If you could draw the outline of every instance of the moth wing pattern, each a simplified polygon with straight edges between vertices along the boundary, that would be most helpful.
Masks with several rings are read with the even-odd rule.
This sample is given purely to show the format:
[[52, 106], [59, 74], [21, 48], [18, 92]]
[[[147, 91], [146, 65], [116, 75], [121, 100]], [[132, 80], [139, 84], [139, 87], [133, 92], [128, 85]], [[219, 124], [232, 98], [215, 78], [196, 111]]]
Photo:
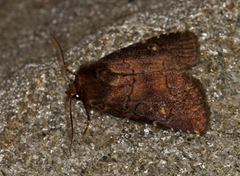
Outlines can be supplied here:
[[197, 36], [194, 33], [187, 31], [183, 32], [179, 32], [161, 35], [137, 43], [117, 51], [99, 60], [99, 62], [109, 64], [110, 62], [110, 70], [114, 73], [124, 74], [135, 73], [161, 72], [166, 71], [184, 71], [193, 66], [199, 63], [200, 58], [200, 54], [198, 40]]
[[183, 75], [176, 73], [152, 73], [150, 74], [145, 74], [131, 75], [132, 79], [128, 79], [130, 84], [123, 87], [121, 86], [112, 88], [111, 92], [104, 100], [103, 106], [101, 107], [104, 111], [119, 117], [140, 121], [167, 128], [171, 128], [177, 130], [194, 133], [198, 133], [205, 130], [207, 122], [206, 105], [205, 103], [206, 99], [202, 88], [198, 87], [202, 85], [198, 80], [188, 75]]
[[[198, 40], [196, 36], [191, 32], [187, 31], [185, 32], [180, 32], [163, 35], [146, 40], [122, 49], [104, 57], [98, 61], [79, 69], [78, 76], [81, 80], [75, 79], [77, 87], [81, 87], [82, 90], [88, 90], [82, 100], [87, 100], [86, 105], [92, 107], [97, 107], [110, 114], [120, 117], [150, 123], [154, 125], [169, 128], [186, 132], [199, 133], [206, 129], [209, 116], [209, 112], [204, 91], [200, 82], [194, 78], [185, 73], [187, 69], [195, 65], [199, 62], [200, 54]], [[92, 86], [96, 90], [91, 90]]]

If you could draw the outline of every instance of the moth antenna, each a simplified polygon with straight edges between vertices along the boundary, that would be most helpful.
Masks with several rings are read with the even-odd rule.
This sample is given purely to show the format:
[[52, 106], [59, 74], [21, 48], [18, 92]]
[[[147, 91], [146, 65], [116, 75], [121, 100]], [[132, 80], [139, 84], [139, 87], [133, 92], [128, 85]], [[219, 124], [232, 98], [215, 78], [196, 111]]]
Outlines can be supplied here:
[[69, 115], [70, 113], [70, 121], [71, 125], [70, 123], [71, 127], [71, 136], [70, 139], [71, 137], [69, 149], [70, 155], [71, 157], [71, 149], [73, 141], [73, 126], [72, 113], [72, 109], [71, 104], [72, 100], [72, 96], [68, 96], [65, 102], [65, 116], [67, 117], [66, 113], [67, 105], [68, 100], [69, 102], [70, 110]]
[[51, 32], [50, 33], [51, 39], [53, 43], [56, 50], [57, 58], [61, 68], [62, 75], [64, 76], [65, 80], [69, 82], [70, 85], [71, 82], [67, 73], [67, 69], [65, 64], [63, 52], [59, 43], [56, 38], [55, 38]]
[[70, 115], [71, 129], [71, 139], [69, 148], [70, 154], [71, 157], [71, 150], [73, 139], [73, 126], [72, 113], [71, 103], [72, 105], [71, 101], [72, 103], [72, 96], [70, 96]]

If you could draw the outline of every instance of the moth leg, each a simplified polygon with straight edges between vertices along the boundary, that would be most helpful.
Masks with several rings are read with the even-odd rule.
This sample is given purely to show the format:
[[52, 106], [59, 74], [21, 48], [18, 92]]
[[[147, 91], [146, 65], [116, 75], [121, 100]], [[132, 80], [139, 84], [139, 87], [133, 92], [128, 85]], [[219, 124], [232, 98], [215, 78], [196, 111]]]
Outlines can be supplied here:
[[76, 73], [73, 72], [67, 68], [67, 72], [71, 73], [71, 74], [76, 76]]
[[85, 129], [83, 133], [82, 134], [82, 135], [86, 135], [85, 134], [89, 126], [90, 122], [90, 118], [89, 111], [90, 111], [88, 107], [85, 106], [85, 108], [88, 120], [87, 118], [87, 124]]
[[152, 123], [154, 127], [155, 126], [156, 128], [156, 126], [160, 126], [160, 122], [156, 121], [152, 121], [154, 122]]
[[[165, 126], [162, 122], [158, 121], [153, 121], [152, 125], [153, 123], [153, 126], [158, 127], [156, 126], [164, 128]], [[174, 129], [170, 127], [171, 131], [174, 131]]]

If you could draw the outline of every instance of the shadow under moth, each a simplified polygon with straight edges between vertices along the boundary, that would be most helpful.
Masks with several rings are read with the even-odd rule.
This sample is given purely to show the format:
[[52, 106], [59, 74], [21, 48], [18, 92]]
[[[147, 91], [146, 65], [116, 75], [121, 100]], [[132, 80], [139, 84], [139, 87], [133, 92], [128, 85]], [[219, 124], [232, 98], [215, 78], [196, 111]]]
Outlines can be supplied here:
[[85, 108], [88, 119], [86, 127], [83, 134], [87, 131], [90, 121], [89, 111], [93, 108], [101, 109], [105, 112], [118, 117], [139, 121], [161, 127], [191, 133], [200, 133], [205, 131], [208, 125], [209, 115], [209, 108], [206, 101], [206, 96], [202, 85], [198, 80], [187, 73], [187, 70], [199, 63], [200, 55], [198, 40], [197, 36], [190, 31], [171, 33], [154, 37], [137, 43], [114, 52], [97, 61], [80, 66], [73, 82], [70, 81], [65, 64], [62, 50], [56, 38], [51, 33], [51, 37], [57, 52], [57, 57], [61, 67], [62, 74], [68, 82], [69, 87], [67, 92], [67, 98], [65, 104], [65, 111], [68, 101], [70, 106], [71, 136], [70, 153], [72, 144], [73, 132], [73, 126], [71, 110], [71, 102], [72, 98], [76, 98], [82, 101]]

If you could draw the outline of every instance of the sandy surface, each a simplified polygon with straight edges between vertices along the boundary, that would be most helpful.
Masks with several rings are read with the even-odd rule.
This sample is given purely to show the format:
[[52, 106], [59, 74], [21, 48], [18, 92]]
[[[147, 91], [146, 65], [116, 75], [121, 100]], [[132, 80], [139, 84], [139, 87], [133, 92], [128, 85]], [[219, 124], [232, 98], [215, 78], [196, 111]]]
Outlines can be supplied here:
[[[79, 1], [59, 1], [55, 0], [31, 1], [23, 0], [14, 2], [8, 1], [0, 1], [0, 140], [0, 175], [148, 175], [240, 175], [240, 168], [240, 81], [240, 1], [220, 1], [184, 0], [177, 3], [173, 1], [143, 0], [129, 1], [125, 0]], [[69, 70], [75, 72], [81, 64], [91, 61], [95, 61], [112, 52], [144, 39], [164, 33], [189, 30], [195, 33], [199, 38], [202, 62], [191, 70], [191, 74], [200, 80], [206, 90], [207, 100], [211, 110], [211, 114], [208, 131], [202, 135], [181, 133], [162, 129], [149, 125], [114, 117], [98, 111], [91, 111], [91, 124], [85, 136], [80, 135], [86, 124], [86, 116], [82, 103], [78, 101], [73, 101], [74, 131], [74, 138], [71, 158], [68, 150], [69, 138], [66, 132], [67, 122], [64, 116], [64, 103], [66, 96], [67, 85], [60, 71], [49, 35], [51, 30], [59, 40], [63, 48]]]

